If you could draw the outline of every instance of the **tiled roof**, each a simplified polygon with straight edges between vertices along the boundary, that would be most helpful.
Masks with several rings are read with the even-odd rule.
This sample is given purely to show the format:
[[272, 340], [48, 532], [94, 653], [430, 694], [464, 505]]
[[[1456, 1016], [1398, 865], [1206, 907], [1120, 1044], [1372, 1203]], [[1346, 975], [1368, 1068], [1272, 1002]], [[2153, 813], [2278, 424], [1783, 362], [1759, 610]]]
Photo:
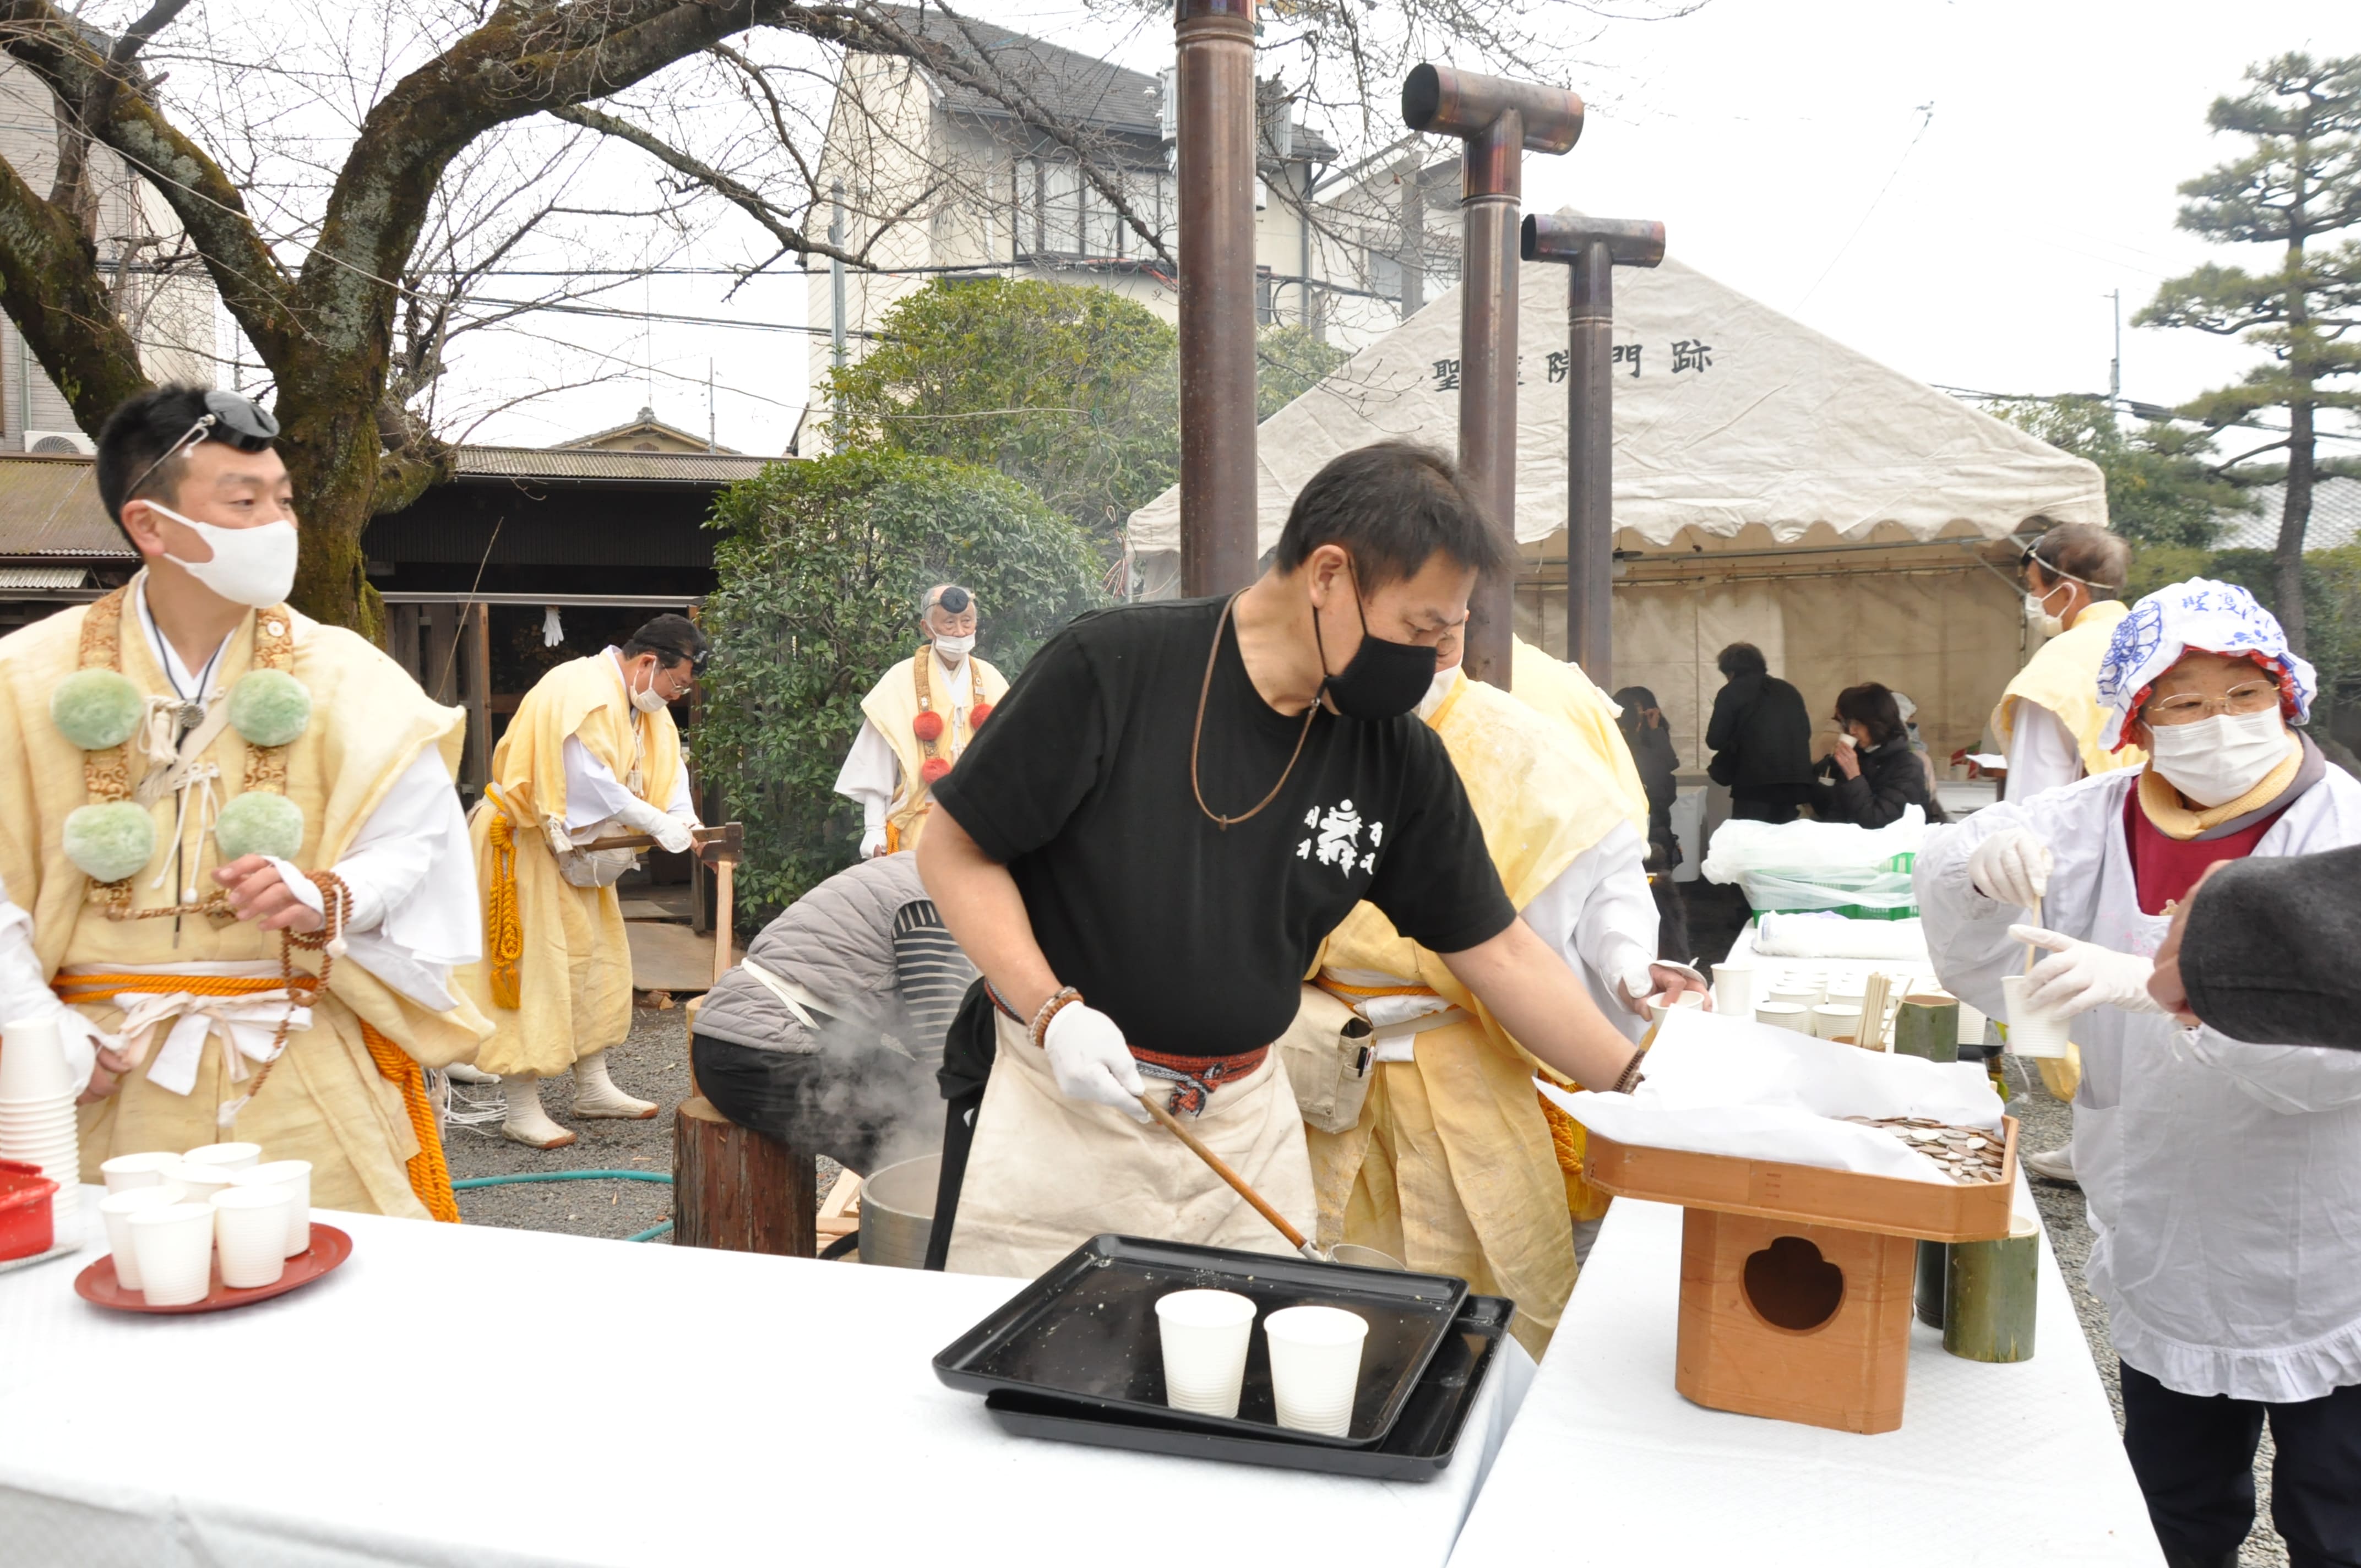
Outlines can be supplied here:
[[80, 455], [58, 456], [0, 454], [0, 556], [134, 561], [137, 557], [102, 506], [95, 488], [93, 459]]
[[[2331, 549], [2351, 544], [2361, 536], [2361, 478], [2335, 477], [2316, 480], [2305, 538], [2306, 550]], [[2272, 549], [2277, 543], [2287, 488], [2280, 484], [2257, 488], [2249, 493], [2258, 510], [2233, 519], [2217, 540], [2216, 548]]]
[[455, 477], [463, 479], [500, 478], [559, 483], [599, 482], [668, 485], [725, 485], [757, 475], [771, 463], [786, 459], [741, 455], [623, 451], [591, 448], [542, 448], [462, 445], [456, 455]]

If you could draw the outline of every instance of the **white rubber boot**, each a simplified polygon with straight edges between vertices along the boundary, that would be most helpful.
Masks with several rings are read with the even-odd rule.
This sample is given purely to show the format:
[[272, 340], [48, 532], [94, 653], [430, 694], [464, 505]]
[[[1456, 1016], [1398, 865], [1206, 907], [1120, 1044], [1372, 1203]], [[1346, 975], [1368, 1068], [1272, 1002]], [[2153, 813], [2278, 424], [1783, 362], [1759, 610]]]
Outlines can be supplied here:
[[605, 1050], [577, 1058], [573, 1069], [575, 1082], [574, 1111], [577, 1116], [588, 1118], [642, 1120], [654, 1117], [660, 1109], [656, 1104], [630, 1097], [614, 1085], [609, 1074]]
[[2055, 1150], [2029, 1153], [2023, 1156], [2023, 1164], [2035, 1174], [2050, 1180], [2079, 1185], [2073, 1166], [2071, 1141]]
[[552, 1121], [542, 1107], [538, 1078], [523, 1075], [509, 1075], [500, 1080], [507, 1108], [502, 1128], [504, 1137], [531, 1147], [546, 1150], [565, 1146], [577, 1141], [577, 1135]]

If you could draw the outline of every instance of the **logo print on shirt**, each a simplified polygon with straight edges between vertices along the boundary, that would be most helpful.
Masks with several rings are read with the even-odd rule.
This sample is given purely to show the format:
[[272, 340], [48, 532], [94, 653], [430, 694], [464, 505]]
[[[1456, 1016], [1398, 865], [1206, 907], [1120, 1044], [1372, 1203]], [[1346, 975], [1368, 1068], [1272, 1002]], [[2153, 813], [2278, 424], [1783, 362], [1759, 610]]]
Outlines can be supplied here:
[[[1334, 867], [1348, 877], [1356, 868], [1364, 873], [1373, 871], [1377, 849], [1381, 842], [1385, 826], [1380, 822], [1364, 823], [1349, 798], [1324, 811], [1315, 806], [1307, 811], [1302, 824], [1317, 835], [1301, 839], [1296, 853], [1299, 860], [1314, 860]], [[1365, 853], [1359, 847], [1363, 828], [1367, 826], [1368, 849]]]

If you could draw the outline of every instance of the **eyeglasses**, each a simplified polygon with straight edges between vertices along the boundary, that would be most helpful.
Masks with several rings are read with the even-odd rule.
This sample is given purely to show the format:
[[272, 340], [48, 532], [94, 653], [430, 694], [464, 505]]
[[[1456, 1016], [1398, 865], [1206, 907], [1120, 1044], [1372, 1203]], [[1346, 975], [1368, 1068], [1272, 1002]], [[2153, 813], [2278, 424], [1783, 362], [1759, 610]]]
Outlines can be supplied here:
[[2211, 698], [2195, 694], [2184, 694], [2149, 701], [2143, 713], [2150, 726], [2170, 727], [2196, 722], [2219, 714], [2247, 715], [2278, 708], [2280, 697], [2276, 684], [2268, 680], [2251, 680], [2236, 685], [2223, 698]]
[[280, 428], [272, 415], [241, 395], [216, 389], [204, 393], [205, 412], [125, 489], [126, 497], [133, 497], [161, 465], [195, 448], [215, 426], [222, 426], [251, 440], [268, 441], [278, 436]]

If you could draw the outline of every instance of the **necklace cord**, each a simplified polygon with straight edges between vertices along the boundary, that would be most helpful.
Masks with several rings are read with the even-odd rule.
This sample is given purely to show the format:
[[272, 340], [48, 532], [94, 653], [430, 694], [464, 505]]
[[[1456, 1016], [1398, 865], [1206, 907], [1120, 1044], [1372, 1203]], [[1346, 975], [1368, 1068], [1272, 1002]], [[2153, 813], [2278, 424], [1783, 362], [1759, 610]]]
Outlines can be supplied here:
[[1200, 779], [1199, 760], [1202, 728], [1221, 640], [1229, 624], [1235, 601], [1243, 590], [1227, 599], [1218, 619], [1202, 678], [1191, 739], [1190, 766], [1192, 793], [1202, 814], [1223, 829], [1254, 817], [1272, 803], [1283, 788], [1299, 759], [1320, 706], [1316, 696], [1308, 707], [1292, 752], [1278, 781], [1265, 796], [1247, 811], [1233, 817], [1214, 812], [1204, 801]]

